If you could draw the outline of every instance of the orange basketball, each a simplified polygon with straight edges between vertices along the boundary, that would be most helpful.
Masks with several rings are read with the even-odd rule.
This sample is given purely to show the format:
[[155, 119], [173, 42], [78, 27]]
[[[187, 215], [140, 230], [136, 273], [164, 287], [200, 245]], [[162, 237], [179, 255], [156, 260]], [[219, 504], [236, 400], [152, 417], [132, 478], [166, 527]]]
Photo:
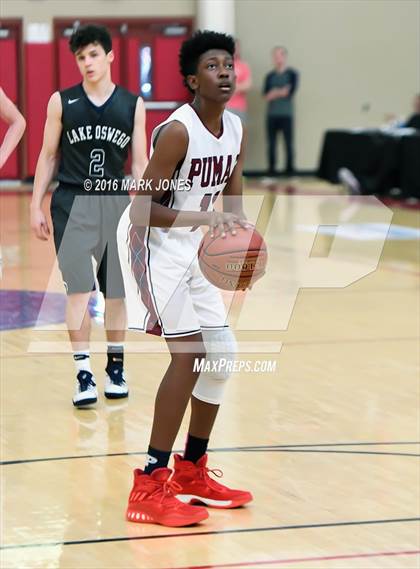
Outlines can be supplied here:
[[219, 288], [232, 291], [237, 290], [244, 290], [254, 283], [264, 275], [267, 261], [267, 249], [264, 240], [255, 228], [251, 227], [246, 229], [236, 224], [236, 236], [226, 231], [226, 237], [222, 239], [221, 234], [215, 234], [213, 239], [210, 235], [210, 231], [204, 236], [200, 244], [198, 254], [200, 268], [207, 280]]

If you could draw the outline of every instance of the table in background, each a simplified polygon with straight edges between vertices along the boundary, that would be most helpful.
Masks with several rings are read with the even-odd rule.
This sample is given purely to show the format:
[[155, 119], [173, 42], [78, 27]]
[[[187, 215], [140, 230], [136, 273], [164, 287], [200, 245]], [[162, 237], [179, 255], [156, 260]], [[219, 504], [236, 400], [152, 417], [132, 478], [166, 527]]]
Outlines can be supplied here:
[[318, 174], [320, 178], [325, 179], [333, 183], [338, 183], [337, 172], [342, 167], [349, 168], [359, 180], [365, 193], [387, 194], [394, 187], [400, 188], [403, 197], [413, 197], [420, 198], [420, 132], [402, 135], [392, 134], [378, 130], [355, 131], [343, 130], [332, 130], [325, 133]]

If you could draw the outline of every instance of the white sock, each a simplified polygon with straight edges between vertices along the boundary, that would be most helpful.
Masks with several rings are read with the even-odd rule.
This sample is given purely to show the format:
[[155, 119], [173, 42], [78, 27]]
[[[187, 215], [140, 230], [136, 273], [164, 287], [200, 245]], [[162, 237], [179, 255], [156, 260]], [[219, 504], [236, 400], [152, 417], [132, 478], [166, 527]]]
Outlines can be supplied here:
[[75, 364], [77, 373], [83, 370], [88, 372], [92, 373], [90, 365], [90, 354], [89, 350], [81, 350], [79, 351], [74, 351], [73, 357]]

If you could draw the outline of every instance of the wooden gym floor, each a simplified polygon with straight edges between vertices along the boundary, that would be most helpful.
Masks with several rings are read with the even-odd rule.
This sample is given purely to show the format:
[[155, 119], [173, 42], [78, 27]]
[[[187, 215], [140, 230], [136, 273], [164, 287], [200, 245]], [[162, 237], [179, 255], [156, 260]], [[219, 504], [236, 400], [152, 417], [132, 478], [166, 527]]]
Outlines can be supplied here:
[[[299, 272], [281, 238], [297, 243], [300, 230], [290, 209], [283, 215], [272, 215], [273, 240], [271, 269], [245, 300], [241, 298], [231, 314], [237, 321], [239, 304], [257, 324], [237, 332], [242, 349], [240, 359], [275, 361], [276, 371], [269, 373], [237, 373], [232, 378], [211, 440], [210, 467], [223, 469], [226, 483], [253, 491], [255, 502], [240, 510], [210, 510], [210, 519], [197, 527], [176, 529], [127, 523], [123, 516], [135, 466], [142, 466], [151, 423], [154, 395], [169, 358], [161, 340], [129, 332], [126, 366], [131, 393], [128, 402], [108, 402], [102, 396], [93, 410], [77, 411], [71, 406], [74, 373], [62, 317], [65, 297], [57, 275], [51, 279], [54, 261], [53, 244], [36, 241], [29, 232], [28, 193], [1, 194], [3, 273], [2, 282], [1, 382], [2, 568], [148, 568], [301, 567], [306, 569], [413, 568], [419, 566], [419, 371], [418, 210], [393, 208], [392, 223], [376, 270], [347, 287], [301, 288], [287, 325], [274, 326], [283, 296], [267, 293], [277, 278], [286, 282], [284, 292], [299, 280]], [[100, 323], [93, 324], [93, 365], [99, 386], [102, 390], [105, 345]], [[332, 196], [338, 190], [315, 181], [295, 182], [296, 194]], [[265, 190], [255, 184], [255, 195], [263, 198], [266, 218], [277, 196], [276, 187]], [[34, 325], [46, 286], [51, 293], [45, 319]], [[271, 325], [267, 329], [258, 321], [261, 313], [272, 313]], [[318, 247], [328, 247], [328, 235], [319, 235]], [[364, 250], [376, 238], [371, 235], [361, 242]], [[185, 427], [174, 446], [182, 450]], [[357, 243], [357, 231], [345, 238]]]

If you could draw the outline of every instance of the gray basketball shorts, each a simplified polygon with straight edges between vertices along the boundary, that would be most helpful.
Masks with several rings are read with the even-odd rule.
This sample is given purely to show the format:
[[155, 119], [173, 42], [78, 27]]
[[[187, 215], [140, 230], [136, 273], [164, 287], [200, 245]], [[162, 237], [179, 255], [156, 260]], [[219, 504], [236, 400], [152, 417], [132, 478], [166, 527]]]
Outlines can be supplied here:
[[54, 239], [60, 271], [68, 294], [85, 293], [95, 290], [95, 273], [101, 290], [106, 298], [125, 298], [124, 285], [119, 261], [116, 234], [118, 224], [121, 216], [130, 201], [128, 195], [124, 194], [114, 195], [91, 195], [60, 186], [54, 191], [51, 202], [51, 212], [54, 234]]

